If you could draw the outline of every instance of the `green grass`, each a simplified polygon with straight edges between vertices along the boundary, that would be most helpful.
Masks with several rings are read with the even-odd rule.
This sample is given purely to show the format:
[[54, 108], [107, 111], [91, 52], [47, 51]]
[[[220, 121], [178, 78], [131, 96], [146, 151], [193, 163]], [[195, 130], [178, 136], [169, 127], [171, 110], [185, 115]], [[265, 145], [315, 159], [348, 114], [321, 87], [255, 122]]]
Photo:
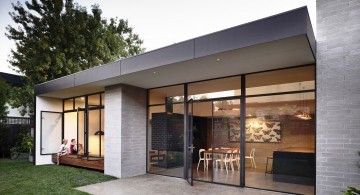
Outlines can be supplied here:
[[112, 180], [117, 178], [111, 176], [107, 176], [100, 172], [65, 166], [47, 165], [35, 166], [27, 160], [18, 160], [0, 159], [0, 195], [5, 194], [68, 194], [87, 194], [76, 190], [74, 188], [86, 185]]

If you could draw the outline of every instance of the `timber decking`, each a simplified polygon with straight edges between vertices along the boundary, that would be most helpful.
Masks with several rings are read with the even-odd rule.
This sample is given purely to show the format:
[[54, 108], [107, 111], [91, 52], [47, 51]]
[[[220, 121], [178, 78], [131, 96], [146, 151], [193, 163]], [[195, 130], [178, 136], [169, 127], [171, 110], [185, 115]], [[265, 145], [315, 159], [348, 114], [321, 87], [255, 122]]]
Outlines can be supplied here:
[[[64, 156], [60, 157], [60, 164], [70, 165], [74, 166], [87, 168], [92, 169], [104, 171], [104, 160], [87, 160], [87, 157], [79, 157], [75, 155], [66, 155], [68, 156]], [[56, 161], [57, 154], [53, 154], [52, 156], [52, 160], [56, 165], [57, 159]]]

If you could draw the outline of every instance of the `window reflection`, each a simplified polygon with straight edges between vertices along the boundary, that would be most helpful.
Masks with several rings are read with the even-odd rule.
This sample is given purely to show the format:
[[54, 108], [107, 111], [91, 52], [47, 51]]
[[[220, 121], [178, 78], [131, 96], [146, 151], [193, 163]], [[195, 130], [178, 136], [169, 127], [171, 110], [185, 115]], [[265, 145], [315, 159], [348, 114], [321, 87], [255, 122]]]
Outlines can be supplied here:
[[[314, 190], [315, 172], [315, 121], [314, 117], [315, 113], [315, 92], [309, 93], [289, 94], [283, 95], [255, 97], [246, 99], [246, 145], [245, 154], [247, 157], [245, 166], [246, 180], [246, 186], [281, 191], [303, 194], [313, 194]], [[309, 114], [310, 118], [308, 119], [298, 117], [298, 112], [303, 113], [303, 109]]]
[[80, 108], [85, 108], [85, 97], [84, 96], [82, 97], [75, 98], [75, 109]]
[[188, 86], [188, 95], [189, 93], [188, 99], [201, 100], [217, 98], [222, 97], [229, 97], [242, 95], [240, 90], [241, 86], [241, 81], [240, 76], [235, 76], [237, 77], [231, 77], [206, 81], [201, 82], [191, 83]]
[[252, 74], [246, 76], [246, 95], [264, 94], [269, 93], [273, 93], [293, 91], [298, 91], [315, 89], [315, 66], [306, 66], [303, 67], [288, 69]]
[[149, 91], [150, 99], [150, 103], [155, 104], [159, 103], [163, 105], [149, 106], [148, 125], [148, 166], [147, 168], [148, 172], [179, 177], [184, 177], [184, 103], [178, 103], [183, 101], [183, 86], [173, 86], [169, 87], [154, 89]]

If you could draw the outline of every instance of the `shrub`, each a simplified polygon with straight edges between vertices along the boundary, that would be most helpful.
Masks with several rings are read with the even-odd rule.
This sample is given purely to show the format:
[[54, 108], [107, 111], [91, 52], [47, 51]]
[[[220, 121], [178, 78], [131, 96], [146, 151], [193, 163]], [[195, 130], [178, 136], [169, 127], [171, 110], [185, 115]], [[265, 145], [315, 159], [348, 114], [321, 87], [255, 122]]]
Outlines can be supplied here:
[[[354, 187], [348, 186], [346, 190], [344, 192], [343, 190], [343, 195], [360, 195], [360, 189]], [[360, 161], [358, 161], [358, 165], [360, 169]], [[358, 153], [360, 157], [360, 150]]]

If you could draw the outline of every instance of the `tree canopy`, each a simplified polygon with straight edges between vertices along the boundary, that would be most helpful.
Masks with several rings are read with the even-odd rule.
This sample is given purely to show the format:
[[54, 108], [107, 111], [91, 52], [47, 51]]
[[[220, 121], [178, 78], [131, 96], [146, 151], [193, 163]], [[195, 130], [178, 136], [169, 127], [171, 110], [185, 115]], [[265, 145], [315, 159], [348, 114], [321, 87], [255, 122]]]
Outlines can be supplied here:
[[7, 96], [8, 90], [8, 86], [4, 79], [0, 78], [0, 120], [4, 120], [8, 113], [7, 109], [7, 105], [6, 104], [8, 99]]
[[18, 26], [8, 26], [6, 36], [10, 39], [15, 41], [16, 45], [16, 49], [11, 51], [10, 63], [17, 72], [25, 76], [28, 84], [21, 88], [15, 88], [11, 100], [12, 107], [28, 107], [32, 108], [33, 92], [33, 86], [37, 84], [64, 76], [83, 70], [122, 58], [132, 56], [143, 52], [142, 44], [143, 42], [138, 35], [134, 33], [127, 20], [115, 18], [105, 19], [101, 16], [102, 12], [98, 5], [93, 5], [90, 14], [86, 8], [70, 0], [33, 0], [25, 2], [25, 6], [19, 2], [12, 4], [14, 11], [9, 13], [12, 19]]

